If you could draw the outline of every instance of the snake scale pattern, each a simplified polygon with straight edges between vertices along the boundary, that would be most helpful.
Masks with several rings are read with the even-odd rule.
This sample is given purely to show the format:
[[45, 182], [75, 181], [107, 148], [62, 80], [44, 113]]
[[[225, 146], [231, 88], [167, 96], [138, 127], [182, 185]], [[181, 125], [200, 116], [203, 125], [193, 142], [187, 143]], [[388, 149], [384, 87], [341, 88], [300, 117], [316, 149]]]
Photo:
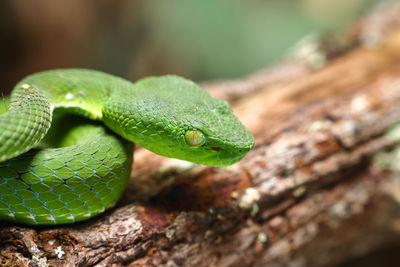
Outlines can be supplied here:
[[88, 219], [114, 206], [122, 194], [130, 176], [133, 157], [133, 142], [160, 155], [212, 166], [227, 166], [239, 161], [254, 145], [254, 140], [251, 134], [234, 115], [228, 103], [223, 100], [212, 98], [206, 91], [196, 84], [186, 79], [172, 75], [144, 78], [134, 83], [112, 75], [97, 71], [82, 69], [60, 69], [35, 73], [21, 80], [14, 88], [9, 98], [2, 99], [0, 103], [0, 220], [33, 225], [50, 225], [71, 223]]

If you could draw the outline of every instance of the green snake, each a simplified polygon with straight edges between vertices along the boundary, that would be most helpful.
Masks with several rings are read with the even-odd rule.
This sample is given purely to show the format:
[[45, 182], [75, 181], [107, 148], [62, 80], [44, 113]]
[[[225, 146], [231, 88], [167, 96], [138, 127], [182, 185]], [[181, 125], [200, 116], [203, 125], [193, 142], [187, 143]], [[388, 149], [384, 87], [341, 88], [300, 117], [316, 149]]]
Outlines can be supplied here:
[[129, 180], [133, 158], [133, 142], [160, 155], [212, 166], [227, 166], [239, 161], [254, 145], [254, 140], [251, 134], [234, 115], [227, 101], [212, 98], [205, 90], [195, 83], [186, 79], [172, 75], [144, 78], [134, 83], [118, 77], [98, 71], [81, 69], [60, 69], [35, 73], [21, 80], [14, 88], [9, 98], [4, 98], [0, 104], [0, 220], [33, 225], [48, 225], [72, 223], [88, 219], [114, 206], [122, 194]]

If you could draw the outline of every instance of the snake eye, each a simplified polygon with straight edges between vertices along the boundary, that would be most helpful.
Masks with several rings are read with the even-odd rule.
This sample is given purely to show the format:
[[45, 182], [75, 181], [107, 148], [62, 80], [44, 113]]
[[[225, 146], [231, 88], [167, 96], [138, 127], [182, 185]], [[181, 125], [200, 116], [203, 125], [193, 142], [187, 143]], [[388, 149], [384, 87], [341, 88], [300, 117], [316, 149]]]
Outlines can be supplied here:
[[185, 140], [187, 144], [188, 145], [192, 147], [197, 147], [202, 145], [205, 143], [206, 139], [205, 135], [200, 131], [196, 129], [192, 129], [194, 130], [190, 130], [186, 131], [185, 136]]

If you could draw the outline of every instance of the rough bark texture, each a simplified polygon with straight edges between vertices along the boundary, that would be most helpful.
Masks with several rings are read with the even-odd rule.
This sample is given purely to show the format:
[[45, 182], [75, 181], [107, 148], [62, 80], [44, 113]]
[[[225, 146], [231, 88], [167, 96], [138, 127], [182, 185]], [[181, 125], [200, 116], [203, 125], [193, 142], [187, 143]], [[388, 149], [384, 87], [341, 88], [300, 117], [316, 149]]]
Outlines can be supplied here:
[[398, 172], [383, 170], [381, 166], [396, 166], [396, 162], [390, 165], [390, 157], [378, 157], [381, 151], [394, 149], [398, 141], [385, 133], [400, 120], [400, 4], [394, 2], [379, 6], [350, 30], [317, 42], [311, 40], [300, 47], [280, 65], [237, 81], [224, 81], [205, 84], [212, 94], [228, 99], [234, 104], [236, 113], [255, 135], [256, 147], [238, 164], [225, 168], [201, 167], [171, 159], [162, 158], [144, 150], [138, 149], [131, 182], [123, 198], [117, 207], [90, 221], [69, 226], [36, 228], [3, 224], [0, 231], [0, 264], [8, 266], [124, 266], [331, 266], [400, 239], [400, 180]]

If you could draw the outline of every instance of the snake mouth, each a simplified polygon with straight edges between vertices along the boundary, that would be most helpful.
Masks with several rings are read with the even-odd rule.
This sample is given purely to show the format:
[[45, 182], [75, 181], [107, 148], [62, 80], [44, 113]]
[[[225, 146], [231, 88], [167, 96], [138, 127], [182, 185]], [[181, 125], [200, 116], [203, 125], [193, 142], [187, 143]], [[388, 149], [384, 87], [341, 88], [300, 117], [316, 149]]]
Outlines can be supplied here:
[[221, 147], [211, 147], [212, 150], [217, 151], [217, 152], [221, 150]]

